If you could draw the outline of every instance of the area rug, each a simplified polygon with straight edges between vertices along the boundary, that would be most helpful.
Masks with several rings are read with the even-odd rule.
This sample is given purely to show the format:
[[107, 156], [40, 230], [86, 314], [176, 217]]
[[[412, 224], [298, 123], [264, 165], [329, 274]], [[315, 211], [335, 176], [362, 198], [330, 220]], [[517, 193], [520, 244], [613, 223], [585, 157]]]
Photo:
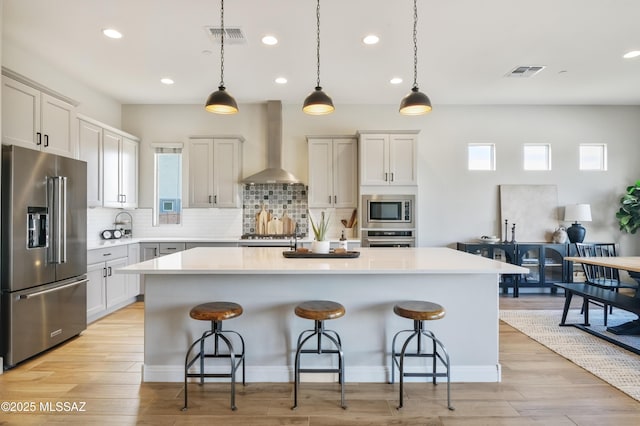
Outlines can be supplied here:
[[[535, 340], [567, 359], [624, 392], [640, 402], [640, 356], [574, 327], [559, 327], [562, 315], [562, 310], [500, 310], [500, 319]], [[609, 316], [608, 326], [617, 325], [636, 318], [637, 316], [615, 309], [613, 315]], [[600, 328], [602, 332], [606, 332], [603, 325], [601, 309], [591, 309], [590, 314], [590, 322], [593, 328]], [[570, 310], [567, 319], [567, 323], [580, 323], [582, 319], [579, 310]], [[640, 347], [640, 336], [618, 336], [631, 346]]]

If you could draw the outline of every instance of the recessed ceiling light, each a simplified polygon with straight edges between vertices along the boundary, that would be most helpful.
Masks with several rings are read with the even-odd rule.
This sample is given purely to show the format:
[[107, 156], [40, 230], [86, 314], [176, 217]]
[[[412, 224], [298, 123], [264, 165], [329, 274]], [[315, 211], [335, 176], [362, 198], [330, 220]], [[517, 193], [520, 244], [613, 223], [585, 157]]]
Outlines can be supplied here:
[[107, 28], [102, 30], [103, 34], [107, 37], [114, 39], [119, 39], [123, 37], [122, 33], [114, 29], [110, 28]]
[[630, 51], [624, 54], [623, 57], [623, 58], [628, 59], [634, 58], [640, 56], [640, 51], [636, 50], [634, 51]]
[[275, 45], [278, 43], [278, 39], [274, 36], [270, 35], [267, 35], [262, 38], [262, 43], [266, 45]]
[[373, 45], [378, 43], [379, 41], [379, 37], [375, 35], [371, 34], [369, 35], [368, 35], [363, 38], [363, 42], [368, 45]]
[[285, 84], [289, 81], [284, 77], [279, 77], [275, 79], [275, 82], [279, 84]]
[[403, 82], [403, 79], [399, 77], [394, 77], [390, 79], [390, 83], [395, 85], [399, 84]]
[[170, 85], [174, 84], [174, 80], [170, 78], [163, 78], [159, 81], [164, 84], [166, 85]]

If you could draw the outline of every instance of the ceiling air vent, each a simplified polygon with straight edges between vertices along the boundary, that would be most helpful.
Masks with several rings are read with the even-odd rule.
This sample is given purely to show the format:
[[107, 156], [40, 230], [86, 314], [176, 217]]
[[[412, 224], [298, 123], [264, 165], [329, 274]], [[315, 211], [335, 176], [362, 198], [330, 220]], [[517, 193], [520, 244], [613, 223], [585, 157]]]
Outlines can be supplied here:
[[[224, 36], [225, 44], [246, 44], [246, 39], [240, 27], [225, 27], [224, 32]], [[222, 32], [220, 27], [205, 27], [207, 33], [214, 43], [220, 44], [221, 36]]]
[[524, 78], [528, 78], [533, 76], [543, 70], [546, 66], [519, 66], [514, 69], [505, 75], [507, 77]]

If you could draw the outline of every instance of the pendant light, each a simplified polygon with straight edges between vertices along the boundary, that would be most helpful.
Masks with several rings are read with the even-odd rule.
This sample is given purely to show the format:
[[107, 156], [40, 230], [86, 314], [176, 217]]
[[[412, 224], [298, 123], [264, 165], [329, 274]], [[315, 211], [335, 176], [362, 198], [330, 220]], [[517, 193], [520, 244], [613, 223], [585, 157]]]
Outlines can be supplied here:
[[206, 102], [205, 107], [206, 111], [218, 114], [234, 114], [238, 112], [237, 104], [235, 100], [226, 90], [224, 84], [224, 37], [225, 33], [224, 24], [224, 0], [221, 0], [221, 25], [220, 29], [221, 39], [221, 53], [220, 72], [221, 78], [218, 90], [210, 94]]
[[317, 25], [317, 83], [314, 91], [306, 97], [303, 106], [303, 112], [312, 115], [325, 115], [333, 112], [335, 108], [331, 99], [322, 89], [320, 85], [320, 0], [317, 0], [317, 7], [316, 11]]
[[431, 102], [428, 96], [420, 91], [417, 84], [417, 21], [418, 17], [417, 12], [417, 0], [414, 0], [414, 18], [413, 33], [414, 55], [414, 79], [413, 86], [410, 93], [403, 98], [400, 105], [399, 112], [404, 115], [420, 115], [428, 113], [432, 110]]

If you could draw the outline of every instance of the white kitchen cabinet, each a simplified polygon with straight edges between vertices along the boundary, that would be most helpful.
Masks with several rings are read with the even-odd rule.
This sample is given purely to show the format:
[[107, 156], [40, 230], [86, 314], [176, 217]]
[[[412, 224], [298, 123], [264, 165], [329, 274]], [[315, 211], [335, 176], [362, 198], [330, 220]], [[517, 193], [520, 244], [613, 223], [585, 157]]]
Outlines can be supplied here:
[[128, 257], [123, 258], [115, 259], [105, 262], [106, 272], [106, 295], [107, 309], [111, 308], [123, 303], [128, 299], [127, 284], [127, 275], [121, 274], [114, 274], [114, 270], [128, 266]]
[[118, 133], [104, 129], [103, 132], [103, 163], [104, 167], [103, 190], [103, 207], [128, 208], [133, 208], [137, 207], [138, 197], [138, 168], [139, 146], [138, 141]]
[[103, 168], [103, 130], [100, 126], [84, 120], [78, 119], [79, 128], [78, 132], [79, 138], [79, 158], [87, 162], [87, 207], [101, 207], [103, 204], [103, 177], [104, 173]]
[[4, 75], [2, 79], [2, 144], [12, 144], [68, 157], [75, 158], [77, 154], [77, 129], [75, 125], [76, 110], [74, 104], [63, 99], [42, 91], [41, 88], [31, 86]]
[[239, 189], [242, 171], [242, 155], [241, 144], [245, 140], [241, 137], [208, 137], [204, 138], [190, 138], [188, 150], [189, 162], [189, 207], [203, 207], [236, 208], [240, 206], [240, 193]]
[[357, 207], [358, 186], [357, 181], [357, 140], [353, 137], [315, 137], [308, 137], [308, 203], [311, 208], [353, 208]]
[[106, 311], [106, 271], [104, 261], [96, 263], [89, 263], [87, 266], [87, 276], [88, 280], [86, 288], [87, 292], [87, 322], [91, 322], [103, 315]]
[[125, 274], [118, 274], [114, 271], [136, 262], [129, 258], [129, 249], [127, 245], [119, 245], [114, 247], [89, 250], [87, 254], [87, 276], [89, 280], [87, 284], [87, 322], [92, 322], [131, 303], [136, 300], [137, 293], [133, 294], [135, 280], [137, 276]]
[[359, 148], [360, 154], [360, 185], [401, 185], [412, 186], [417, 185], [417, 132], [393, 133], [373, 133], [359, 132], [360, 142]]
[[79, 158], [87, 162], [87, 203], [88, 207], [136, 208], [138, 201], [138, 179], [139, 139], [133, 136], [88, 117], [78, 114], [77, 126], [79, 138]]
[[[140, 293], [140, 274], [126, 274], [127, 282], [127, 298], [136, 298]], [[127, 265], [137, 264], [140, 260], [140, 249], [139, 244], [130, 244], [127, 246], [128, 250], [128, 254]]]

